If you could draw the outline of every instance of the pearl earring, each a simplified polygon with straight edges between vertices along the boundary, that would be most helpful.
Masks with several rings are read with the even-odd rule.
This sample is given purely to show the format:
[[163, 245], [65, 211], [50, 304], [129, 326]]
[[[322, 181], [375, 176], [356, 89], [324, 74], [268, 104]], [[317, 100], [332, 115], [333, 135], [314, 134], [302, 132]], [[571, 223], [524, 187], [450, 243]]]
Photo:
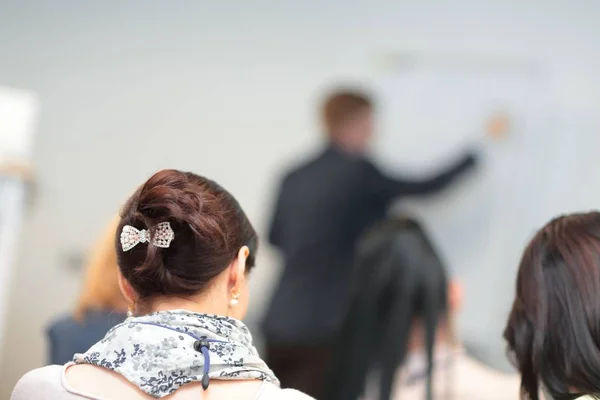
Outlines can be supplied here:
[[128, 306], [127, 317], [130, 318], [134, 316], [134, 312], [133, 311], [134, 305], [130, 305]]
[[235, 307], [238, 305], [239, 301], [240, 294], [238, 293], [232, 293], [232, 298], [229, 303], [230, 307]]

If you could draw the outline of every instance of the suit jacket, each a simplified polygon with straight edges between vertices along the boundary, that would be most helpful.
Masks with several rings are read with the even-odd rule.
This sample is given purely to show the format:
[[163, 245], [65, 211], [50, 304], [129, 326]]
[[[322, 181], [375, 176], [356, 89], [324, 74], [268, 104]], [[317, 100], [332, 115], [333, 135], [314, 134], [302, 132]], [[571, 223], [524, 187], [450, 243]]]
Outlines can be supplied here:
[[475, 158], [470, 153], [449, 169], [430, 179], [420, 181], [387, 178], [366, 158], [350, 155], [331, 145], [320, 155], [288, 173], [281, 184], [269, 232], [269, 241], [282, 252], [285, 264], [283, 273], [263, 323], [264, 334], [271, 344], [314, 344], [328, 342], [337, 332], [343, 317], [351, 276], [352, 255], [355, 242], [364, 229], [383, 218], [391, 201], [400, 196], [429, 194], [444, 188], [465, 171], [474, 165]]

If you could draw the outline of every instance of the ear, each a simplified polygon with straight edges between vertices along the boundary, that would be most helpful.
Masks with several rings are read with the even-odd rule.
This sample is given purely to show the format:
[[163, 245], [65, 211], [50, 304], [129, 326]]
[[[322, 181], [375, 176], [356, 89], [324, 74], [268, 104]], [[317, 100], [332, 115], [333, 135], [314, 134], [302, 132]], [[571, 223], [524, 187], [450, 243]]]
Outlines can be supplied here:
[[245, 278], [246, 268], [246, 262], [248, 257], [250, 253], [248, 246], [243, 246], [239, 249], [236, 260], [230, 265], [229, 277], [230, 285], [232, 289], [239, 289], [242, 283]]
[[119, 270], [118, 272], [118, 281], [121, 292], [129, 305], [134, 304], [135, 304], [136, 300], [137, 297], [135, 292], [130, 284], [123, 276]]

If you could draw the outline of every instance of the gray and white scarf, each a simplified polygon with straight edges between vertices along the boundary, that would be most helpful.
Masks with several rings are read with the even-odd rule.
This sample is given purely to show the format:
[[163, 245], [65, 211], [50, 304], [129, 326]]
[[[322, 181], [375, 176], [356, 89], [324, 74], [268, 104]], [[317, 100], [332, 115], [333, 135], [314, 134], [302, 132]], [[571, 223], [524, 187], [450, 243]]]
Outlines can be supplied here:
[[279, 386], [277, 378], [260, 357], [252, 342], [252, 337], [248, 329], [242, 322], [228, 317], [194, 313], [182, 310], [159, 312], [139, 317], [132, 317], [111, 329], [104, 338], [83, 354], [76, 354], [74, 359], [76, 363], [97, 365], [114, 371], [120, 374], [143, 391], [156, 398], [167, 396], [183, 385], [192, 382], [201, 382], [206, 390], [210, 379], [233, 380], [243, 380], [254, 379], [267, 381]]

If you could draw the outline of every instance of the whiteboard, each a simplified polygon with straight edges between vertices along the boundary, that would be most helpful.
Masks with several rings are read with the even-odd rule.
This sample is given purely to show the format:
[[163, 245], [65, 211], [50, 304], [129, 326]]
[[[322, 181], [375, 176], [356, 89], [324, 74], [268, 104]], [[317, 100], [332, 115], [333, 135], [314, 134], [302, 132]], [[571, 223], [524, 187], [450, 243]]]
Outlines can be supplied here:
[[[486, 63], [473, 57], [461, 60], [455, 56], [450, 63], [441, 58], [424, 62], [403, 64], [378, 75], [379, 135], [374, 150], [376, 157], [388, 174], [423, 178], [435, 173], [460, 157], [469, 149], [476, 151], [480, 160], [477, 170], [441, 193], [425, 198], [399, 200], [393, 211], [399, 213], [408, 212], [421, 220], [433, 238], [452, 275], [464, 284], [465, 300], [458, 326], [460, 338], [485, 361], [499, 368], [506, 367], [502, 332], [513, 296], [519, 258], [527, 239], [548, 218], [540, 204], [552, 189], [550, 180], [541, 178], [559, 166], [552, 161], [559, 148], [549, 118], [553, 107], [544, 73], [534, 68], [523, 68], [524, 63]], [[485, 137], [485, 122], [489, 116], [500, 112], [509, 115], [511, 126], [507, 137], [497, 142]]]

